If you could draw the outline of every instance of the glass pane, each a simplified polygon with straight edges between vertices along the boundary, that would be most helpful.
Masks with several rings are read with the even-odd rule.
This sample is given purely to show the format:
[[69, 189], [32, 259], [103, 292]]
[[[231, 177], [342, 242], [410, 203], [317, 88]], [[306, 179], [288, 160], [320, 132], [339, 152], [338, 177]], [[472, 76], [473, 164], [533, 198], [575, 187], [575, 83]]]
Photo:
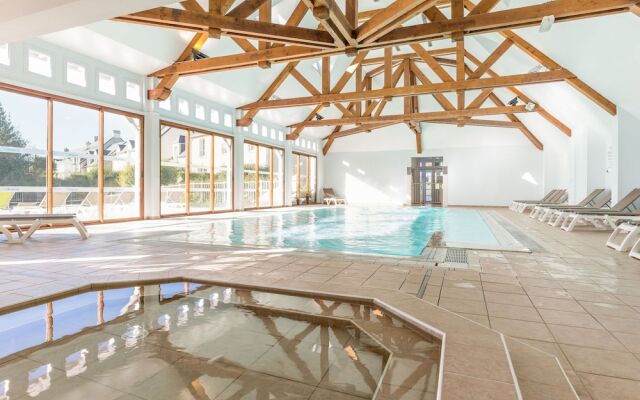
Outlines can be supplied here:
[[271, 149], [266, 147], [259, 147], [259, 207], [269, 207], [271, 204], [271, 173], [270, 168], [271, 160]]
[[233, 180], [232, 176], [233, 172], [232, 163], [232, 140], [227, 138], [216, 136], [214, 139], [214, 175], [214, 210], [227, 210], [232, 208], [232, 184]]
[[66, 71], [67, 77], [67, 82], [83, 87], [86, 87], [86, 72], [85, 67], [71, 62], [67, 62], [67, 67]]
[[52, 77], [51, 61], [51, 57], [47, 54], [31, 49], [29, 49], [28, 54], [28, 69], [30, 72], [48, 77]]
[[273, 206], [284, 206], [284, 186], [283, 188], [284, 180], [284, 151], [279, 149], [273, 149]]
[[245, 142], [244, 147], [244, 193], [243, 204], [244, 208], [252, 208], [257, 206], [256, 185], [256, 172], [257, 150], [257, 146]]
[[161, 214], [165, 215], [182, 213], [186, 213], [186, 188], [185, 184], [186, 174], [186, 143], [187, 131], [182, 129], [171, 127], [161, 126]]
[[116, 95], [116, 89], [115, 78], [111, 75], [103, 73], [98, 73], [98, 90], [105, 93], [112, 95]]
[[104, 112], [104, 219], [140, 218], [141, 167], [140, 162], [140, 119], [113, 113]]
[[46, 100], [0, 90], [0, 214], [7, 213], [19, 214], [24, 213], [46, 213], [46, 160], [47, 138], [47, 104]]
[[55, 101], [53, 105], [53, 175], [54, 180], [53, 213], [76, 212], [81, 220], [99, 220], [98, 168], [99, 160], [99, 132], [100, 126], [99, 111]]
[[141, 102], [141, 89], [139, 84], [128, 81], [126, 83], [126, 98], [133, 101], [137, 102]]
[[300, 160], [300, 199], [306, 199], [309, 194], [308, 189], [307, 169], [308, 161], [308, 157], [300, 155]]
[[316, 182], [317, 172], [317, 168], [316, 163], [317, 161], [315, 157], [309, 157], [310, 168], [309, 169], [310, 173], [309, 180], [309, 186], [311, 195], [311, 199], [314, 204], [317, 200], [317, 187]]
[[293, 153], [291, 161], [291, 200], [295, 205], [296, 200], [299, 196], [298, 175], [298, 171], [299, 155]]
[[212, 135], [192, 131], [190, 137], [190, 212], [194, 212], [211, 211], [211, 194], [212, 148]]

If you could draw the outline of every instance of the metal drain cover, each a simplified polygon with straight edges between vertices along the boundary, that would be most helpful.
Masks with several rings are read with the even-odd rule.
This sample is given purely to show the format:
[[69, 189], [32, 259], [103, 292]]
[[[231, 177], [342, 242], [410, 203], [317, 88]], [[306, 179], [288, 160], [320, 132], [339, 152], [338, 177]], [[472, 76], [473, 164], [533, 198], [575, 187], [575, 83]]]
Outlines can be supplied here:
[[465, 249], [449, 248], [451, 249], [447, 249], [446, 254], [444, 261], [444, 262], [455, 263], [467, 263], [467, 252]]

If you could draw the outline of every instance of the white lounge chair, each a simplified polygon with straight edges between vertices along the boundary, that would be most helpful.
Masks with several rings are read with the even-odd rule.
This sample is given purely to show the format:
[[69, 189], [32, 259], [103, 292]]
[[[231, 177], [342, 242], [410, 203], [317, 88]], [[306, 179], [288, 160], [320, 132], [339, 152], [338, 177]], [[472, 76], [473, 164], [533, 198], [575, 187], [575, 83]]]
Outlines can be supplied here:
[[634, 245], [630, 251], [630, 257], [640, 260], [640, 240], [638, 240], [638, 242]]
[[[83, 240], [88, 239], [88, 232], [85, 227], [75, 214], [25, 214], [23, 215], [0, 215], [0, 233], [4, 234], [8, 243], [17, 244], [22, 244], [33, 235], [33, 233], [43, 225], [73, 225], [78, 231]], [[14, 230], [13, 234], [10, 229]], [[26, 231], [23, 227], [27, 227]]]
[[563, 224], [565, 219], [574, 212], [579, 212], [585, 210], [602, 210], [610, 207], [611, 197], [611, 191], [606, 190], [601, 196], [597, 198], [589, 205], [577, 208], [578, 207], [565, 207], [559, 206], [551, 208], [549, 212], [539, 218], [540, 222], [547, 222], [549, 226], [559, 227]]
[[563, 205], [568, 199], [568, 194], [566, 190], [559, 190], [555, 192], [555, 193], [548, 201], [536, 202], [519, 202], [515, 212], [524, 213], [530, 208], [541, 205], [544, 206]]
[[558, 189], [554, 189], [547, 193], [542, 199], [538, 200], [513, 200], [510, 205], [509, 208], [510, 210], [515, 211], [520, 207], [520, 204], [525, 203], [542, 203], [550, 201], [551, 198], [556, 195], [559, 190]]
[[566, 231], [573, 231], [579, 225], [591, 225], [600, 229], [615, 229], [618, 222], [632, 217], [640, 216], [640, 211], [636, 202], [640, 200], [640, 188], [636, 188], [621, 200], [609, 209], [584, 209], [577, 211], [572, 211], [563, 221], [561, 228]]
[[346, 205], [346, 200], [337, 196], [332, 188], [323, 188], [323, 202], [328, 205], [332, 203], [336, 205], [341, 204]]
[[[47, 208], [48, 196], [46, 193], [40, 202], [21, 202], [16, 205], [14, 211], [26, 212], [27, 213], [34, 211], [42, 212], [42, 211], [46, 212]], [[66, 202], [71, 193], [69, 192], [54, 192], [52, 198], [52, 208], [54, 211], [61, 208], [64, 209], [66, 208]]]
[[[594, 207], [600, 208], [607, 204], [610, 199], [610, 191], [606, 191], [605, 189], [595, 189], [580, 202], [574, 205], [553, 205], [553, 206], [541, 204], [534, 207], [529, 215], [530, 218], [537, 219], [542, 222], [546, 221], [549, 216], [557, 209], [577, 209], [585, 207], [593, 208]], [[598, 206], [599, 202], [603, 200], [607, 197], [605, 192], [608, 193], [609, 200], [606, 200], [603, 205]]]
[[630, 217], [627, 221], [616, 226], [616, 227], [608, 239], [606, 245], [611, 248], [621, 252], [625, 252], [630, 251], [635, 244], [640, 240], [640, 217]]

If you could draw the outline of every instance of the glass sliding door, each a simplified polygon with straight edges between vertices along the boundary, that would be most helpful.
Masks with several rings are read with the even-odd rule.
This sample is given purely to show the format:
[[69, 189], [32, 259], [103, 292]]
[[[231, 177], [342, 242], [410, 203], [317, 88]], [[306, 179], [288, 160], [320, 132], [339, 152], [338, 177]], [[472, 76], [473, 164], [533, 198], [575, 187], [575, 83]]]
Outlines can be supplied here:
[[48, 101], [45, 99], [23, 95], [7, 91], [0, 90], [0, 214], [47, 213], [47, 142], [48, 120]]
[[233, 207], [233, 174], [232, 176], [233, 165], [232, 139], [220, 136], [214, 136], [214, 210], [231, 210]]
[[0, 213], [75, 213], [84, 221], [102, 222], [106, 220], [140, 218], [142, 214], [141, 199], [142, 180], [140, 135], [142, 120], [140, 116], [110, 109], [100, 106], [0, 84]]
[[167, 122], [162, 122], [161, 127], [161, 215], [165, 216], [176, 215], [185, 215], [227, 210], [231, 210], [233, 206], [233, 146], [231, 138], [196, 129]]
[[161, 215], [167, 215], [182, 214], [187, 212], [186, 190], [187, 168], [187, 137], [188, 131], [183, 129], [170, 126], [162, 126], [161, 127], [160, 147], [161, 159], [161, 169], [160, 173], [161, 185]]
[[258, 146], [250, 143], [244, 143], [244, 164], [243, 168], [244, 184], [243, 208], [253, 208], [257, 207], [257, 196], [258, 192], [257, 187], [257, 166]]
[[270, 207], [283, 206], [284, 190], [284, 151], [281, 149], [259, 144], [249, 142], [245, 142], [244, 155], [244, 208]]
[[104, 136], [103, 141], [104, 165], [103, 216], [104, 220], [114, 220], [127, 219], [139, 217], [141, 213], [142, 192], [141, 167], [140, 161], [141, 155], [141, 119], [110, 112], [104, 112]]
[[308, 203], [315, 203], [317, 189], [316, 178], [317, 162], [316, 157], [299, 153], [293, 153], [291, 170], [292, 168], [292, 191], [293, 203], [300, 204], [306, 203], [308, 198]]
[[190, 152], [189, 181], [190, 188], [189, 199], [189, 212], [207, 212], [212, 210], [212, 172], [213, 136], [193, 131], [190, 134], [190, 144], [189, 148]]

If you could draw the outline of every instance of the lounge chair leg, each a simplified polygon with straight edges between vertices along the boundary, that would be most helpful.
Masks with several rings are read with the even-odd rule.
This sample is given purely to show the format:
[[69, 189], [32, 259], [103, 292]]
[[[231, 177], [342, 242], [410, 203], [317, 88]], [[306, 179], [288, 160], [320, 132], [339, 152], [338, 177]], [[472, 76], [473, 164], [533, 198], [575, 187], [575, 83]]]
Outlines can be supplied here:
[[19, 241], [17, 241], [13, 238], [13, 234], [8, 230], [6, 226], [2, 225], [0, 225], [0, 232], [5, 235], [6, 238], [8, 243], [12, 244], [17, 243], [19, 243]]
[[577, 224], [579, 219], [580, 219], [578, 215], [571, 215], [566, 218], [562, 226], [562, 229], [568, 232], [572, 232], [575, 228]]
[[34, 234], [36, 230], [40, 228], [41, 224], [39, 221], [35, 221], [29, 228], [20, 238], [21, 243], [23, 243], [28, 239]]
[[634, 245], [630, 251], [630, 257], [640, 260], [640, 240], [638, 240], [638, 242]]
[[73, 218], [72, 223], [76, 229], [77, 229], [81, 236], [83, 240], [89, 239], [88, 238], [88, 232], [85, 227], [77, 218]]

